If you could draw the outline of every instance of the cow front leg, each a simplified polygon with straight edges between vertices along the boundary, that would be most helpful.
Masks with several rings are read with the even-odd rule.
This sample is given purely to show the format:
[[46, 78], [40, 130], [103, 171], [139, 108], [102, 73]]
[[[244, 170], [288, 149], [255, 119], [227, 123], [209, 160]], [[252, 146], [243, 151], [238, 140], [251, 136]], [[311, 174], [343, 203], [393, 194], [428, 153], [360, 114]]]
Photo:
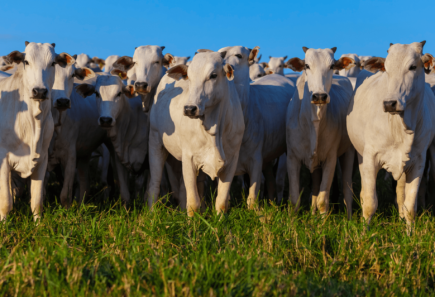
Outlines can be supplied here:
[[396, 189], [396, 201], [398, 208], [400, 218], [405, 219], [403, 211], [403, 206], [405, 199], [406, 176], [406, 175], [404, 172], [397, 182]]
[[255, 158], [250, 165], [249, 172], [248, 171], [250, 184], [249, 187], [249, 194], [247, 199], [247, 203], [248, 209], [252, 210], [253, 209], [257, 206], [258, 202], [258, 198], [259, 190], [261, 185], [262, 177], [262, 162], [261, 158]]
[[61, 203], [63, 207], [68, 208], [71, 206], [72, 200], [72, 193], [74, 181], [76, 164], [76, 153], [77, 152], [73, 151], [68, 153], [66, 157], [66, 164], [61, 164], [64, 165], [64, 181], [60, 197]]
[[199, 210], [201, 203], [199, 196], [197, 185], [197, 169], [194, 164], [191, 156], [183, 156], [182, 161], [182, 169], [184, 182], [186, 193], [186, 207], [188, 216], [193, 217], [195, 212]]
[[44, 180], [47, 167], [48, 159], [47, 157], [44, 157], [36, 167], [30, 177], [31, 179], [31, 208], [35, 222], [36, 221], [41, 218], [43, 207]]
[[168, 156], [167, 150], [159, 143], [158, 138], [158, 134], [150, 132], [149, 151], [150, 176], [150, 180], [148, 184], [148, 188], [145, 194], [145, 200], [147, 200], [148, 206], [151, 210], [153, 207], [155, 202], [158, 200], [162, 175], [164, 170], [165, 162]]
[[317, 199], [320, 191], [320, 187], [322, 180], [322, 169], [320, 168], [316, 168], [311, 175], [312, 181], [312, 203], [311, 207], [312, 213], [314, 216], [316, 214], [317, 206]]
[[376, 192], [376, 180], [377, 174], [380, 168], [378, 163], [375, 162], [374, 157], [370, 155], [362, 157], [358, 152], [358, 160], [361, 176], [361, 183], [362, 187], [360, 196], [361, 198], [363, 217], [367, 226], [368, 227], [373, 216], [377, 208], [378, 204], [378, 200]]
[[355, 157], [355, 149], [351, 146], [346, 153], [340, 157], [340, 163], [342, 174], [344, 201], [347, 211], [348, 220], [352, 220], [352, 213], [353, 191], [352, 180], [353, 172], [353, 168]]
[[0, 168], [0, 220], [5, 220], [8, 214], [13, 208], [13, 203], [11, 189], [11, 170], [6, 158], [3, 158]]
[[121, 199], [125, 205], [128, 205], [130, 201], [130, 194], [128, 186], [128, 180], [129, 174], [128, 170], [121, 162], [117, 154], [114, 151], [110, 153], [112, 153], [113, 157], [114, 168], [116, 168], [118, 179], [120, 190]]
[[317, 206], [319, 210], [320, 214], [327, 214], [329, 210], [329, 198], [331, 186], [334, 176], [337, 160], [336, 154], [329, 156], [322, 166], [322, 182], [321, 182], [319, 194], [317, 198]]
[[[219, 174], [218, 178], [218, 190], [216, 199], [216, 203], [215, 207], [218, 214], [225, 213], [229, 209], [230, 195], [229, 195], [231, 184], [232, 183], [237, 166], [238, 154], [229, 161], [227, 167]], [[259, 171], [261, 177], [261, 167]]]
[[286, 161], [287, 159], [286, 154], [282, 154], [278, 160], [278, 165], [276, 177], [276, 183], [277, 199], [277, 203], [279, 206], [282, 202], [284, 192], [286, 173], [287, 175], [287, 166]]
[[300, 174], [301, 162], [295, 158], [290, 155], [292, 154], [287, 153], [287, 169], [289, 180], [289, 200], [295, 208], [295, 212], [299, 209], [300, 203], [299, 183], [300, 179]]
[[276, 183], [275, 178], [273, 172], [273, 163], [271, 162], [265, 166], [264, 173], [265, 178], [267, 186], [268, 197], [269, 201], [274, 201], [274, 199], [276, 191]]
[[77, 197], [77, 201], [79, 205], [83, 203], [85, 196], [89, 194], [89, 158], [79, 158], [77, 161], [77, 173], [80, 191], [79, 197]]

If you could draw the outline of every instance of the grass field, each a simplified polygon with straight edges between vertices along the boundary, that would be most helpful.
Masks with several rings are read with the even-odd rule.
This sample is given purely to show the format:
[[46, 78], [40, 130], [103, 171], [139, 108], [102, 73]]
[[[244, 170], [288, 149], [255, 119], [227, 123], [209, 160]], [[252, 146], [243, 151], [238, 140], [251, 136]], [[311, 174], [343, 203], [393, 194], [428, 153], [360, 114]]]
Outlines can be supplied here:
[[415, 233], [410, 237], [406, 236], [405, 225], [399, 218], [392, 203], [381, 203], [370, 229], [366, 230], [361, 221], [361, 211], [356, 197], [354, 219], [348, 223], [341, 201], [326, 218], [311, 215], [306, 206], [295, 215], [288, 206], [280, 207], [265, 203], [257, 211], [247, 211], [243, 198], [235, 199], [229, 213], [221, 217], [209, 210], [192, 218], [168, 205], [159, 204], [153, 213], [148, 210], [141, 199], [136, 199], [127, 211], [118, 200], [105, 202], [92, 200], [81, 207], [75, 206], [66, 211], [53, 199], [46, 201], [43, 218], [38, 225], [33, 222], [28, 201], [17, 202], [10, 217], [0, 225], [0, 295], [5, 296], [273, 296], [429, 296], [435, 294], [435, 218], [430, 212], [421, 212], [416, 221]]

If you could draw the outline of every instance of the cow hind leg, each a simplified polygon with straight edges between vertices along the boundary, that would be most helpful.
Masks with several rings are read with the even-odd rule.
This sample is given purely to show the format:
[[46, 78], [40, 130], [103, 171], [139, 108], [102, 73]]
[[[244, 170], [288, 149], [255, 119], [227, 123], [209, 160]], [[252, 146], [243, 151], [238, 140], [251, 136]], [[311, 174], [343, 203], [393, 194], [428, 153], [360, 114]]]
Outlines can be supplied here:
[[5, 220], [9, 212], [12, 210], [13, 204], [11, 189], [11, 170], [9, 166], [6, 158], [4, 158], [0, 168], [0, 220]]
[[253, 164], [251, 164], [249, 172], [249, 194], [247, 199], [247, 203], [248, 209], [254, 209], [258, 203], [258, 195], [261, 184], [262, 174], [261, 166], [262, 168], [262, 162], [255, 162], [254, 160]]
[[79, 205], [84, 202], [85, 196], [85, 195], [89, 195], [89, 162], [90, 158], [81, 158], [77, 160], [77, 175], [79, 183], [80, 193], [79, 191], [79, 196], [77, 197], [77, 201]]
[[275, 196], [276, 190], [276, 183], [275, 178], [273, 172], [273, 163], [271, 162], [265, 166], [264, 173], [266, 181], [267, 187], [267, 193], [269, 201], [273, 201]]
[[63, 177], [64, 175], [64, 179], [63, 186], [61, 192], [60, 199], [62, 206], [68, 208], [71, 206], [72, 198], [72, 193], [74, 181], [76, 164], [76, 155], [75, 151], [73, 152], [69, 152], [66, 158], [66, 162]]
[[[154, 204], [158, 199], [160, 188], [160, 186], [166, 160], [168, 156], [167, 150], [155, 140], [152, 133], [150, 133], [149, 157], [150, 169], [150, 180], [148, 184], [148, 188], [144, 198], [147, 200], [148, 206], [151, 210]], [[153, 143], [157, 143], [154, 146]]]
[[287, 170], [286, 160], [287, 160], [286, 154], [282, 154], [278, 160], [278, 165], [276, 177], [276, 181], [277, 201], [278, 205], [282, 203], [283, 195], [284, 195], [285, 181]]
[[287, 153], [287, 168], [289, 180], [289, 199], [292, 204], [295, 208], [295, 212], [299, 209], [300, 203], [300, 196], [299, 189], [301, 162], [295, 158], [291, 157], [291, 155]]
[[352, 184], [353, 169], [354, 163], [355, 150], [352, 146], [345, 154], [340, 157], [340, 163], [342, 174], [344, 200], [346, 207], [348, 220], [351, 220], [352, 216], [353, 189]]

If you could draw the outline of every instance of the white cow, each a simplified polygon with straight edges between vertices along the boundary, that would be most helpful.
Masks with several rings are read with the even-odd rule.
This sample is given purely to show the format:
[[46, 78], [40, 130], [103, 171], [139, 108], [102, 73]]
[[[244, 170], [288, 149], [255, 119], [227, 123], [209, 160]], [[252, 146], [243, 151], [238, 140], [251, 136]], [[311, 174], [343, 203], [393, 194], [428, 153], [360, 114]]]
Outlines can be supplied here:
[[219, 178], [218, 192], [216, 200], [216, 212], [224, 212], [228, 207], [229, 190], [237, 164], [244, 128], [243, 115], [237, 91], [232, 81], [234, 77], [234, 71], [231, 66], [223, 62], [224, 53], [206, 53], [195, 54], [190, 66], [179, 65], [169, 69], [167, 75], [163, 77], [159, 85], [150, 114], [151, 127], [150, 131], [149, 154], [150, 169], [152, 173], [147, 192], [148, 200], [148, 206], [152, 208], [159, 195], [159, 188], [165, 162], [169, 153], [182, 163], [182, 172], [187, 195], [186, 208], [189, 216], [194, 216], [193, 212], [200, 209], [200, 200], [196, 184], [196, 177], [200, 169], [214, 179]]
[[286, 109], [295, 90], [295, 86], [293, 82], [283, 76], [274, 74], [263, 77], [250, 84], [249, 70], [258, 52], [259, 48], [250, 49], [242, 46], [220, 48], [219, 52], [226, 52], [225, 61], [234, 68], [234, 82], [240, 98], [245, 124], [245, 130], [238, 163], [235, 175], [249, 174], [250, 179], [249, 194], [247, 201], [248, 206], [251, 210], [256, 203], [261, 183], [263, 169], [264, 169], [268, 190], [269, 199], [274, 199], [275, 179], [272, 170], [274, 160], [286, 152], [285, 126], [286, 116]]
[[297, 89], [288, 107], [287, 114], [287, 168], [289, 177], [290, 195], [290, 201], [297, 209], [300, 204], [299, 180], [301, 164], [305, 164], [312, 174], [312, 211], [314, 215], [317, 207], [322, 215], [329, 211], [329, 194], [338, 157], [340, 162], [343, 175], [343, 190], [349, 220], [352, 215], [352, 174], [354, 155], [354, 149], [351, 144], [346, 129], [346, 117], [348, 106], [352, 96], [352, 86], [348, 80], [345, 87], [343, 82], [338, 83], [333, 80], [333, 70], [349, 69], [355, 65], [353, 59], [344, 56], [337, 61], [333, 57], [337, 48], [327, 49], [309, 49], [304, 46], [305, 59], [293, 58], [288, 61], [288, 67], [295, 71], [304, 71], [297, 83]]
[[257, 63], [253, 63], [249, 68], [249, 75], [251, 80], [253, 81], [262, 77], [266, 75], [266, 73], [263, 66], [262, 65]]
[[283, 57], [273, 57], [269, 56], [270, 59], [268, 63], [262, 63], [265, 69], [267, 75], [268, 74], [273, 74], [284, 75], [284, 68], [286, 68], [285, 60], [287, 59], [287, 56]]
[[111, 142], [105, 143], [111, 152], [112, 162], [119, 178], [121, 197], [127, 205], [130, 200], [130, 195], [128, 187], [128, 179], [129, 171], [135, 173], [139, 173], [144, 163], [148, 148], [149, 121], [148, 116], [142, 110], [142, 101], [140, 97], [135, 95], [134, 87], [130, 85], [125, 87], [121, 79], [126, 79], [126, 72], [120, 72], [113, 69], [113, 76], [99, 76], [95, 85], [81, 84], [76, 88], [77, 92], [85, 98], [94, 94], [96, 94], [97, 107], [99, 116], [98, 120], [99, 126], [107, 131], [107, 135]]
[[66, 53], [56, 54], [53, 45], [37, 43], [26, 43], [26, 48], [24, 52], [14, 51], [7, 56], [9, 61], [19, 64], [16, 72], [10, 77], [0, 81], [0, 109], [3, 114], [0, 121], [1, 141], [0, 157], [1, 163], [0, 184], [0, 219], [4, 219], [12, 208], [11, 183], [11, 171], [17, 171], [22, 178], [31, 177], [31, 207], [35, 220], [41, 217], [43, 201], [43, 189], [48, 157], [48, 148], [53, 134], [54, 126], [51, 110], [51, 92], [55, 77], [55, 65], [57, 64], [63, 67], [74, 64], [74, 59]]
[[113, 64], [121, 57], [117, 55], [110, 55], [112, 56], [107, 57], [104, 64], [104, 71], [105, 73], [109, 73], [114, 69]]
[[[392, 174], [394, 179], [398, 181], [397, 196], [400, 216], [406, 220], [410, 232], [414, 219], [417, 205], [416, 199], [426, 160], [426, 153], [433, 141], [434, 133], [435, 98], [433, 93], [425, 82], [424, 65], [429, 59], [429, 55], [422, 53], [425, 42], [408, 44], [395, 44], [390, 46], [387, 58], [373, 58], [366, 61], [365, 68], [373, 72], [379, 70], [376, 74], [366, 79], [357, 90], [355, 95], [349, 106], [347, 121], [347, 125], [350, 138], [357, 152], [362, 184], [361, 196], [363, 216], [368, 225], [376, 210], [378, 204], [376, 192], [376, 177], [379, 169], [383, 168]], [[431, 145], [429, 157], [433, 160], [435, 151]]]

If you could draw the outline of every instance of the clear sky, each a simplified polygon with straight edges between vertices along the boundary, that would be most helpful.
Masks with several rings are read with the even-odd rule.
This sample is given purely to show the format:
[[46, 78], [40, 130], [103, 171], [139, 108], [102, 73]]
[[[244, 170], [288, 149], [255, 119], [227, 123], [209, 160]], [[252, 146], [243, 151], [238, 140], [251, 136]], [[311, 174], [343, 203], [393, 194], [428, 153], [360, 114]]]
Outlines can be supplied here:
[[390, 42], [397, 43], [409, 43], [417, 41], [428, 40], [423, 52], [435, 53], [435, 1], [383, 0], [369, 1], [310, 1], [306, 0], [292, 1], [243, 1], [231, 0], [209, 1], [110, 1], [34, 1], [22, 0], [18, 1], [0, 1], [0, 55], [4, 55], [14, 50], [24, 50], [24, 41], [56, 43], [56, 51], [74, 54], [85, 53], [103, 58], [113, 54], [132, 56], [135, 47], [142, 45], [157, 45], [166, 46], [164, 53], [168, 52], [177, 56], [192, 56], [197, 49], [202, 48], [217, 50], [223, 46], [240, 45], [250, 47], [259, 46], [264, 62], [271, 56], [303, 57], [302, 46], [318, 48], [338, 47], [336, 58], [345, 53], [356, 53], [360, 55], [386, 56]]

